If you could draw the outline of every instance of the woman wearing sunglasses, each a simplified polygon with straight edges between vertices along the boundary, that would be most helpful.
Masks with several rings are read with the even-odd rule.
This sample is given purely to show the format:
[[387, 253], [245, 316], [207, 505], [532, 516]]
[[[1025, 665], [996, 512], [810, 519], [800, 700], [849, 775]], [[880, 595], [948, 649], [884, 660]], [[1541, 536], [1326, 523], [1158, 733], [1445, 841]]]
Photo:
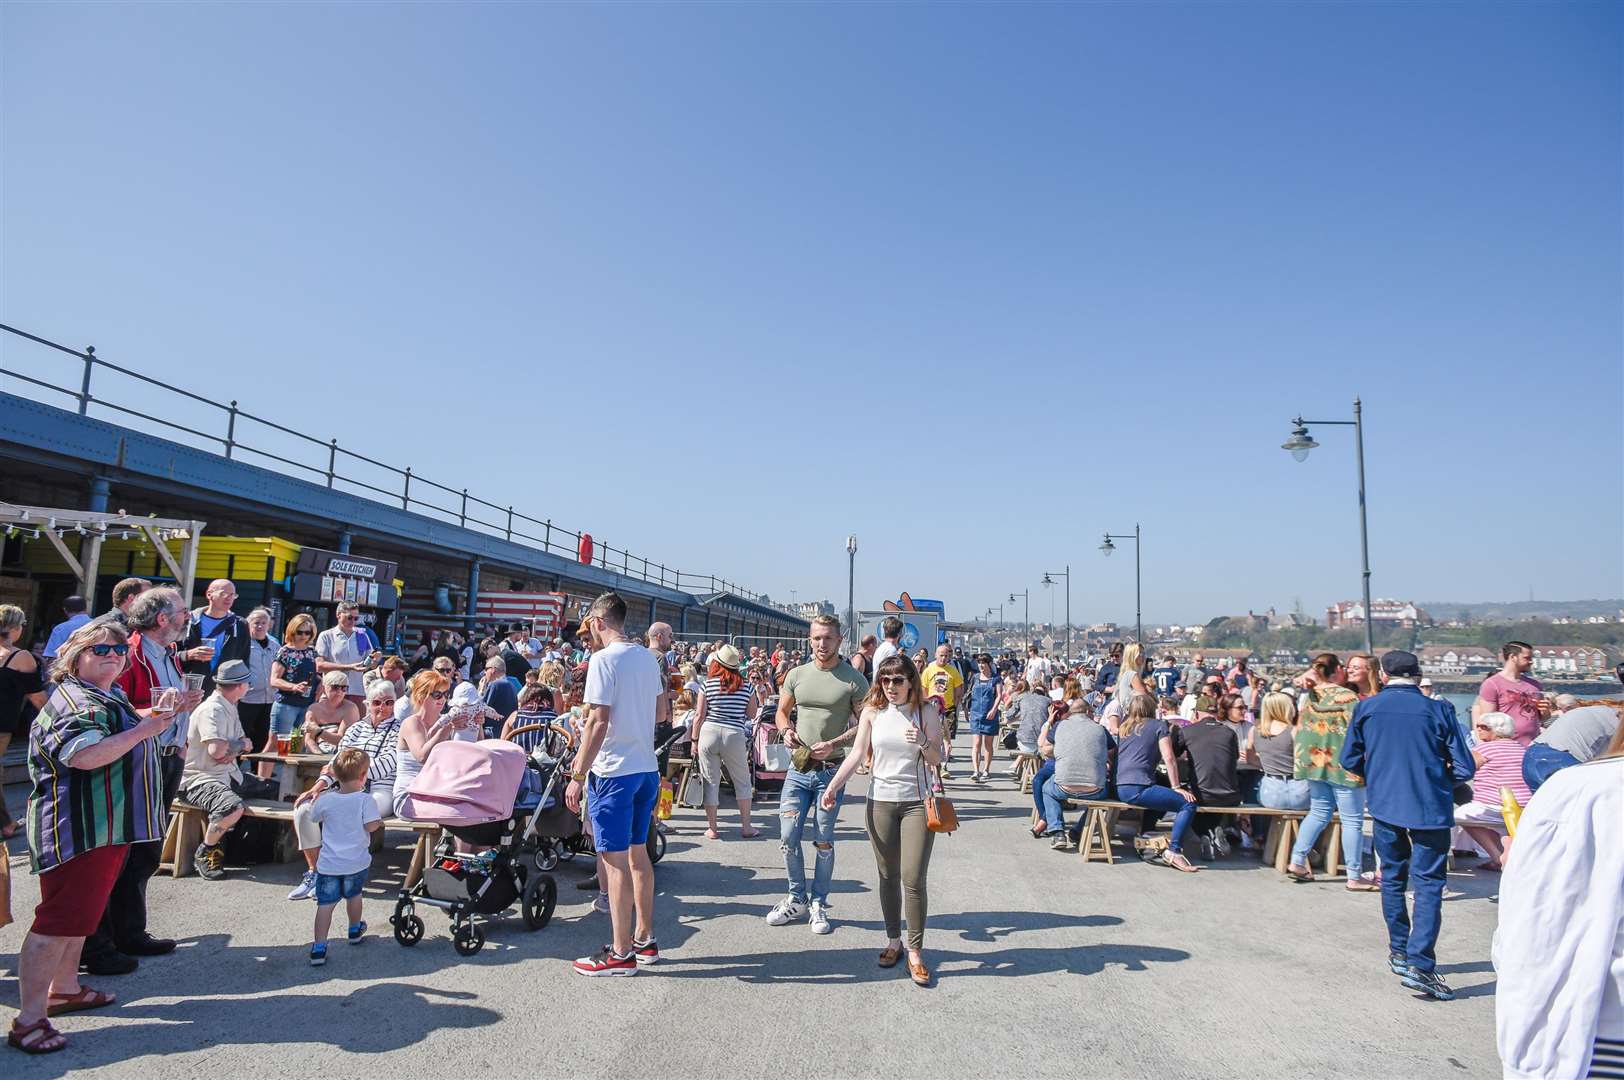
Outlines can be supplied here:
[[908, 969], [914, 983], [923, 987], [931, 984], [931, 973], [921, 957], [927, 912], [927, 874], [934, 836], [928, 827], [925, 800], [942, 757], [942, 720], [937, 706], [925, 701], [918, 668], [902, 653], [882, 660], [860, 718], [855, 744], [821, 798], [826, 812], [834, 808], [836, 798], [859, 765], [872, 754], [870, 787], [867, 802], [867, 825], [878, 868], [880, 898], [888, 941], [878, 960], [880, 967], [894, 967], [903, 952], [901, 922], [906, 908]]
[[412, 710], [401, 723], [396, 748], [396, 764], [393, 803], [394, 814], [400, 814], [409, 789], [434, 747], [456, 735], [456, 729], [445, 709], [450, 692], [450, 682], [433, 670], [418, 673], [408, 684]]
[[47, 1017], [112, 1005], [114, 996], [80, 985], [77, 972], [85, 937], [96, 929], [130, 845], [162, 840], [165, 824], [157, 736], [167, 729], [182, 700], [176, 690], [164, 690], [151, 709], [137, 712], [114, 682], [128, 664], [128, 634], [121, 624], [97, 620], [78, 628], [58, 651], [51, 673], [57, 685], [30, 729], [29, 771], [33, 784], [26, 811], [32, 868], [40, 877], [40, 902], [19, 956], [20, 1007], [7, 1043], [32, 1055], [61, 1050], [67, 1043]]

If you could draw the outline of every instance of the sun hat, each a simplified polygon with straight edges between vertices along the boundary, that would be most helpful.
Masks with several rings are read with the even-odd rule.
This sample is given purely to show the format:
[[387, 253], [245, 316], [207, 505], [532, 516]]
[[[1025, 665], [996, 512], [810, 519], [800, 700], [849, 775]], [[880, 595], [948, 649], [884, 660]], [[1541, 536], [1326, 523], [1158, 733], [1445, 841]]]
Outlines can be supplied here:
[[723, 646], [714, 653], [711, 659], [732, 671], [738, 671], [742, 662], [741, 656], [737, 648], [729, 644]]

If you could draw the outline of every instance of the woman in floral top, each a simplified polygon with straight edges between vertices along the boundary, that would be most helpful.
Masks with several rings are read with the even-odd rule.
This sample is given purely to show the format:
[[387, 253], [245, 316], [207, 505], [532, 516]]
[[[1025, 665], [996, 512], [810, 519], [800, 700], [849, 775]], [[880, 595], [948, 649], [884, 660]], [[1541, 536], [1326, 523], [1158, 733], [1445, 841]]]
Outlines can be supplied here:
[[1343, 859], [1347, 868], [1347, 888], [1351, 891], [1375, 891], [1378, 887], [1373, 878], [1361, 874], [1365, 792], [1362, 779], [1343, 770], [1339, 762], [1345, 736], [1359, 695], [1344, 685], [1346, 672], [1336, 653], [1320, 653], [1300, 681], [1306, 692], [1295, 742], [1295, 778], [1309, 782], [1310, 806], [1292, 850], [1287, 874], [1299, 882], [1314, 880], [1307, 863], [1308, 854], [1335, 813], [1340, 819]]
[[[309, 614], [301, 613], [289, 620], [285, 632], [285, 642], [277, 652], [272, 664], [270, 684], [276, 693], [271, 712], [271, 722], [265, 752], [273, 752], [277, 735], [288, 735], [303, 724], [306, 711], [315, 698], [317, 679], [315, 642], [316, 630], [314, 620]], [[271, 768], [270, 762], [261, 765], [261, 776], [269, 776]]]

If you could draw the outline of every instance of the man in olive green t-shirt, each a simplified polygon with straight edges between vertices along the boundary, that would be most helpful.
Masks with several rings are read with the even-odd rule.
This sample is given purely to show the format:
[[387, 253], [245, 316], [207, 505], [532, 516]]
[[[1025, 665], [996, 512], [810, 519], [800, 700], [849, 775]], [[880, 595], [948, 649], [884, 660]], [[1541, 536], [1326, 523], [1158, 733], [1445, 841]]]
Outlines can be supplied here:
[[[868, 690], [868, 681], [842, 657], [839, 621], [833, 616], [821, 615], [813, 620], [810, 638], [813, 661], [790, 670], [781, 688], [776, 725], [793, 754], [793, 765], [786, 776], [780, 799], [781, 844], [789, 883], [788, 895], [768, 914], [768, 925], [780, 926], [808, 915], [813, 933], [826, 934], [832, 931], [827, 915], [827, 898], [834, 866], [833, 838], [844, 791], [837, 796], [833, 811], [823, 811], [819, 802], [856, 732], [856, 723]], [[809, 815], [813, 822], [816, 866], [809, 890], [803, 860], [802, 837]]]

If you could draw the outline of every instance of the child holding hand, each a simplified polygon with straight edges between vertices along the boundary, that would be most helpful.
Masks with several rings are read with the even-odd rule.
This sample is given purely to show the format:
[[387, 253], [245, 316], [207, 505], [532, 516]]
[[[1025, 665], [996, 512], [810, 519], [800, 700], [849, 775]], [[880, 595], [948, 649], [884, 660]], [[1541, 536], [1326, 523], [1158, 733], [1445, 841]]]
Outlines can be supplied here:
[[334, 911], [340, 898], [344, 899], [349, 922], [347, 939], [351, 945], [362, 943], [367, 924], [361, 920], [362, 894], [370, 866], [369, 834], [383, 827], [375, 801], [365, 790], [370, 758], [362, 751], [351, 746], [338, 751], [329, 767], [339, 786], [320, 795], [312, 807], [311, 820], [321, 826], [321, 847], [316, 866], [315, 898], [317, 903], [313, 940], [309, 956], [312, 967], [326, 963], [328, 935]]

